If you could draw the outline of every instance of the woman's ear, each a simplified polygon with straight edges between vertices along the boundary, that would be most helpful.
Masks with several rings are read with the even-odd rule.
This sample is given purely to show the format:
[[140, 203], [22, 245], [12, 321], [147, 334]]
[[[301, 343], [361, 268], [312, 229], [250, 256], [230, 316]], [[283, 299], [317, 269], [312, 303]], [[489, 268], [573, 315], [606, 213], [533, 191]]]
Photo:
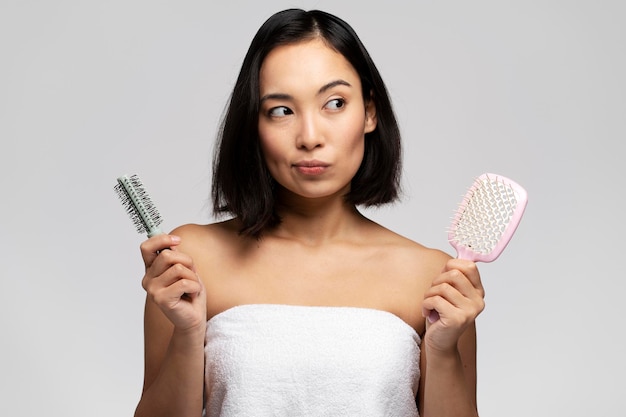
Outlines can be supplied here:
[[377, 125], [376, 108], [375, 103], [371, 94], [370, 93], [370, 97], [365, 101], [365, 120], [364, 133], [369, 133], [375, 130]]

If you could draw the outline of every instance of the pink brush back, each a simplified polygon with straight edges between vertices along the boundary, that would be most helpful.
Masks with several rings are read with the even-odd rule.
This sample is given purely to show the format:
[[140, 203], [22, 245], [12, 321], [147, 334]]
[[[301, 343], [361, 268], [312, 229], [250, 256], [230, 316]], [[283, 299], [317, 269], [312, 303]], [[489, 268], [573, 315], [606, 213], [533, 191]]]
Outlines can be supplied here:
[[475, 261], [488, 262], [494, 261], [502, 252], [509, 242], [518, 226], [524, 212], [527, 202], [527, 192], [517, 183], [503, 176], [490, 173], [485, 173], [477, 178], [467, 192], [455, 215], [448, 233], [448, 239], [452, 246], [456, 249], [458, 258]]

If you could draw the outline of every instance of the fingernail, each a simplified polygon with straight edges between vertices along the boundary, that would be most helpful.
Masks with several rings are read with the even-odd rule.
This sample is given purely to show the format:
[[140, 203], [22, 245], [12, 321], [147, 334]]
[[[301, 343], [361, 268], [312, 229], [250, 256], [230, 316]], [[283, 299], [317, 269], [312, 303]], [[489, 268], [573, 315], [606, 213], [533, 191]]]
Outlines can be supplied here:
[[428, 320], [431, 324], [439, 320], [439, 315], [437, 311], [436, 310], [432, 310], [429, 314], [427, 318]]

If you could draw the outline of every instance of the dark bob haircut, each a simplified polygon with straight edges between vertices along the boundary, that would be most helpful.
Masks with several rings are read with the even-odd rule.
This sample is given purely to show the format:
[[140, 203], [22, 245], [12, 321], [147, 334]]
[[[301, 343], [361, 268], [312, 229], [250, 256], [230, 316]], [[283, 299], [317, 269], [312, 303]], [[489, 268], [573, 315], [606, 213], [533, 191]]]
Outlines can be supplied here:
[[355, 69], [360, 78], [364, 100], [373, 100], [376, 108], [377, 126], [375, 130], [365, 135], [364, 157], [360, 167], [351, 182], [350, 192], [345, 196], [346, 201], [355, 205], [376, 206], [397, 200], [400, 186], [401, 158], [400, 132], [386, 87], [371, 57], [351, 26], [336, 16], [318, 10], [306, 11], [298, 9], [289, 9], [274, 14], [260, 28], [254, 37], [245, 57], [222, 120], [214, 159], [212, 193], [214, 212], [220, 214], [229, 213], [238, 217], [242, 224], [241, 233], [245, 235], [259, 237], [266, 228], [276, 226], [280, 221], [275, 209], [274, 182], [265, 163], [259, 141], [258, 126], [260, 102], [259, 72], [265, 57], [276, 47], [317, 38], [323, 39], [327, 45], [343, 55]]

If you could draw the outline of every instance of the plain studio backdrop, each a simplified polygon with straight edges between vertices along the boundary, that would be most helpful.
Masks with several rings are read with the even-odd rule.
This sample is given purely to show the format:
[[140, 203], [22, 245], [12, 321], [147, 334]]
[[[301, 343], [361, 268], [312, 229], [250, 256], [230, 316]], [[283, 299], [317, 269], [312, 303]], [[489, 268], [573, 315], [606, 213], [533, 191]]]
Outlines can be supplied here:
[[252, 35], [269, 15], [286, 7], [319, 8], [344, 17], [360, 35], [386, 81], [396, 109], [404, 139], [403, 201], [368, 213], [384, 225], [426, 245], [452, 252], [445, 235], [453, 211], [476, 176], [488, 171], [515, 179], [529, 191], [529, 205], [516, 235], [497, 262], [481, 265], [488, 307], [478, 319], [478, 406], [483, 417], [546, 416], [623, 416], [626, 366], [624, 339], [624, 201], [626, 118], [626, 7], [623, 1], [593, 0], [349, 2], [326, 1], [163, 1], [1, 0], [0, 5], [0, 182], [2, 189], [0, 227], [0, 416], [130, 416], [139, 398], [143, 371], [142, 321], [144, 292], [140, 285], [143, 269], [138, 247], [145, 237], [136, 233], [112, 189], [119, 174], [139, 174], [163, 216], [166, 231], [186, 222], [205, 223], [213, 220], [209, 207], [210, 165], [217, 125]]

